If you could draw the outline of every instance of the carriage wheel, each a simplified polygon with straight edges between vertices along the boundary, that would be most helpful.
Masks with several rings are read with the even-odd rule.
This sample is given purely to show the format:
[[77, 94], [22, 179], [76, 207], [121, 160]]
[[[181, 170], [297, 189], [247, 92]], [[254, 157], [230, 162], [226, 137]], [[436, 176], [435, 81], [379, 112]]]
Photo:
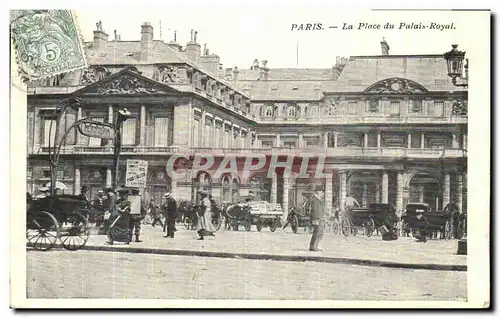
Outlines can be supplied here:
[[299, 226], [297, 217], [295, 216], [294, 215], [290, 221], [291, 226], [293, 233], [297, 233], [298, 231], [298, 226]]
[[87, 220], [82, 214], [78, 213], [73, 213], [67, 217], [61, 229], [61, 236], [60, 236], [62, 244], [65, 249], [74, 251], [79, 249], [83, 247], [86, 243], [88, 239], [89, 235], [88, 225]]
[[45, 211], [36, 211], [38, 212], [27, 214], [27, 229], [26, 233], [28, 245], [33, 248], [40, 251], [44, 251], [49, 250], [54, 247], [60, 235], [60, 227], [58, 222], [55, 217], [51, 214]]
[[371, 219], [365, 223], [364, 228], [365, 234], [367, 237], [371, 237], [372, 236], [374, 231], [375, 231], [375, 225], [373, 219]]
[[349, 236], [351, 232], [351, 228], [350, 221], [347, 219], [342, 219], [341, 224], [341, 231], [345, 236]]
[[332, 224], [332, 231], [334, 235], [338, 235], [340, 230], [340, 225], [338, 221], [336, 220], [334, 220]]
[[257, 221], [256, 226], [258, 232], [260, 232], [262, 229], [263, 228], [262, 221]]
[[250, 231], [251, 229], [251, 223], [248, 219], [246, 222], [245, 220], [244, 227], [246, 231]]
[[447, 239], [452, 239], [452, 224], [450, 220], [447, 220], [444, 226], [444, 238]]

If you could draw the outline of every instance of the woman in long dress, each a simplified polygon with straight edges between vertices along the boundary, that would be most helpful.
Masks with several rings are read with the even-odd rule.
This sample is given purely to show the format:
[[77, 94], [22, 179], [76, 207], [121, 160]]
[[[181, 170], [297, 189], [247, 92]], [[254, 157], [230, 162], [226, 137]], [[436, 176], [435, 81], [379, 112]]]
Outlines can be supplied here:
[[116, 202], [116, 210], [111, 214], [110, 221], [110, 226], [107, 235], [108, 239], [106, 243], [109, 244], [113, 244], [115, 241], [122, 242], [129, 245], [130, 241], [129, 229], [130, 221], [130, 213], [131, 205], [127, 198], [127, 190], [120, 190], [119, 192], [120, 198]]
[[200, 195], [201, 207], [200, 214], [197, 221], [197, 225], [196, 229], [199, 236], [199, 240], [204, 240], [204, 236], [215, 236], [214, 233], [216, 231], [212, 223], [212, 218], [211, 203], [209, 199], [208, 200], [208, 195], [205, 191], [201, 190], [202, 191], [198, 191], [199, 197]]

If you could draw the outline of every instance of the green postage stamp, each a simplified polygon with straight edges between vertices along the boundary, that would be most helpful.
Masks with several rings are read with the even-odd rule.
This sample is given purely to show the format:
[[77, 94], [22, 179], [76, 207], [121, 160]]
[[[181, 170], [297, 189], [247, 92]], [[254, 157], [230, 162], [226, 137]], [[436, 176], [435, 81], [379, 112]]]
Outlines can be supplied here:
[[72, 71], [87, 66], [86, 58], [75, 17], [71, 10], [12, 10], [10, 18], [11, 32], [15, 47], [17, 64], [22, 77], [28, 80], [37, 80]]

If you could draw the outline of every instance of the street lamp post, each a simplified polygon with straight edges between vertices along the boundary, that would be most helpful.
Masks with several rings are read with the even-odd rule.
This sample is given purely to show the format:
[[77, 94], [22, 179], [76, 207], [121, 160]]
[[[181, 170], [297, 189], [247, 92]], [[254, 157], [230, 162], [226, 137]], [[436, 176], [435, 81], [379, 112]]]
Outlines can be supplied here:
[[[467, 52], [458, 51], [458, 45], [454, 44], [451, 51], [444, 53], [444, 57], [447, 63], [448, 72], [448, 76], [452, 78], [452, 82], [454, 86], [461, 87], [468, 87], [468, 70], [469, 66], [468, 63], [468, 59], [466, 59], [465, 68], [465, 76], [462, 76], [463, 74], [464, 65], [463, 65], [465, 54]], [[457, 78], [464, 80], [464, 83], [457, 83]]]
[[114, 141], [114, 173], [113, 188], [117, 188], [119, 181], [119, 164], [121, 148], [122, 141], [121, 138], [122, 134], [123, 122], [130, 118], [131, 114], [126, 108], [117, 111], [117, 114], [115, 123], [116, 133]]

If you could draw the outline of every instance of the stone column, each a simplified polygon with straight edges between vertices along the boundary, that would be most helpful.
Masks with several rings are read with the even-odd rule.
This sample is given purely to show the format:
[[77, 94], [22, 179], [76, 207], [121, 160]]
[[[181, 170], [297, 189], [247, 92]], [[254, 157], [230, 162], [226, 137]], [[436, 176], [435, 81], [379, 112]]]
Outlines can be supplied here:
[[298, 147], [300, 148], [304, 148], [305, 144], [304, 146], [303, 135], [302, 133], [299, 133], [298, 142]]
[[177, 182], [177, 181], [178, 180], [171, 180], [170, 183], [170, 192], [175, 200], [178, 200]]
[[380, 203], [381, 202], [381, 198], [380, 187], [378, 184], [376, 187], [376, 191], [375, 189], [376, 193], [375, 192], [376, 199], [376, 203]]
[[329, 216], [332, 214], [333, 194], [333, 173], [327, 173], [325, 176], [325, 205], [324, 203], [325, 216]]
[[334, 132], [334, 137], [333, 146], [334, 148], [338, 147], [338, 132]]
[[146, 142], [146, 109], [144, 105], [141, 105], [140, 112], [140, 136], [139, 145], [141, 146], [145, 146]]
[[285, 221], [287, 217], [288, 213], [289, 205], [289, 198], [290, 182], [290, 178], [286, 176], [284, 176], [283, 179], [283, 197], [282, 195], [283, 201], [282, 205], [283, 211], [282, 220]]
[[280, 134], [278, 133], [276, 133], [276, 147], [281, 147], [281, 141]]
[[205, 115], [206, 115], [205, 111], [202, 111], [199, 128], [198, 137], [198, 143], [199, 147], [206, 147], [205, 140], [205, 133], [204, 133], [206, 128], [205, 127]]
[[109, 105], [108, 108], [108, 123], [112, 124], [115, 122], [113, 121], [114, 113], [113, 106]]
[[363, 184], [362, 201], [362, 206], [365, 207], [366, 207], [368, 203], [367, 202], [368, 188], [367, 184]]
[[407, 148], [409, 149], [411, 148], [412, 140], [412, 134], [410, 133], [408, 133]]
[[273, 172], [272, 178], [271, 189], [271, 197], [270, 199], [272, 204], [276, 204], [277, 200], [277, 176], [276, 172]]
[[421, 139], [420, 143], [421, 149], [424, 149], [425, 147], [425, 134], [423, 131], [421, 134]]
[[339, 174], [340, 179], [339, 192], [340, 190], [339, 197], [339, 207], [342, 212], [345, 208], [345, 206], [347, 191], [347, 176], [345, 171], [341, 171]]
[[443, 210], [450, 201], [450, 175], [449, 173], [445, 173], [444, 177], [443, 188], [443, 198], [442, 202]]
[[462, 213], [463, 209], [463, 176], [460, 174], [458, 174], [457, 177], [457, 204], [459, 211], [459, 213]]
[[325, 132], [323, 135], [323, 147], [326, 148], [328, 147], [328, 132]]
[[[74, 129], [76, 130], [75, 143], [77, 145], [81, 144], [82, 142], [82, 136], [78, 130], [79, 129]], [[75, 122], [78, 121], [83, 118], [82, 109], [81, 107], [78, 107], [77, 114], [76, 113], [76, 118]]]
[[466, 150], [467, 148], [467, 134], [464, 134], [463, 137], [463, 149]]
[[379, 130], [377, 133], [377, 148], [381, 148], [381, 133]]
[[459, 148], [457, 134], [452, 134], [452, 147], [453, 149], [457, 149]]
[[388, 199], [389, 181], [388, 173], [387, 171], [383, 171], [382, 176], [382, 196], [381, 201], [386, 204], [388, 203]]
[[41, 119], [39, 109], [36, 107], [34, 107], [34, 121], [33, 146], [33, 150], [35, 154], [40, 148], [40, 143], [41, 139], [40, 137], [42, 125], [41, 124]]
[[106, 187], [111, 187], [112, 185], [112, 172], [110, 167], [107, 167], [106, 172]]
[[397, 186], [396, 205], [396, 210], [398, 211], [402, 211], [404, 207], [403, 206], [403, 173], [402, 171], [398, 171], [397, 176]]
[[217, 148], [217, 143], [216, 128], [216, 122], [215, 117], [212, 122], [213, 123], [211, 131], [211, 141], [212, 139], [211, 146], [213, 148]]
[[421, 203], [425, 202], [424, 201], [424, 187], [423, 185], [419, 185], [418, 189], [419, 201]]
[[75, 166], [74, 175], [74, 187], [73, 191], [75, 195], [76, 195], [80, 194], [81, 184], [80, 168], [77, 166]]
[[367, 148], [368, 146], [368, 133], [364, 133], [364, 139], [363, 148]]
[[232, 124], [231, 125], [228, 138], [229, 142], [228, 140], [228, 148], [233, 148], [234, 130], [234, 128]]

